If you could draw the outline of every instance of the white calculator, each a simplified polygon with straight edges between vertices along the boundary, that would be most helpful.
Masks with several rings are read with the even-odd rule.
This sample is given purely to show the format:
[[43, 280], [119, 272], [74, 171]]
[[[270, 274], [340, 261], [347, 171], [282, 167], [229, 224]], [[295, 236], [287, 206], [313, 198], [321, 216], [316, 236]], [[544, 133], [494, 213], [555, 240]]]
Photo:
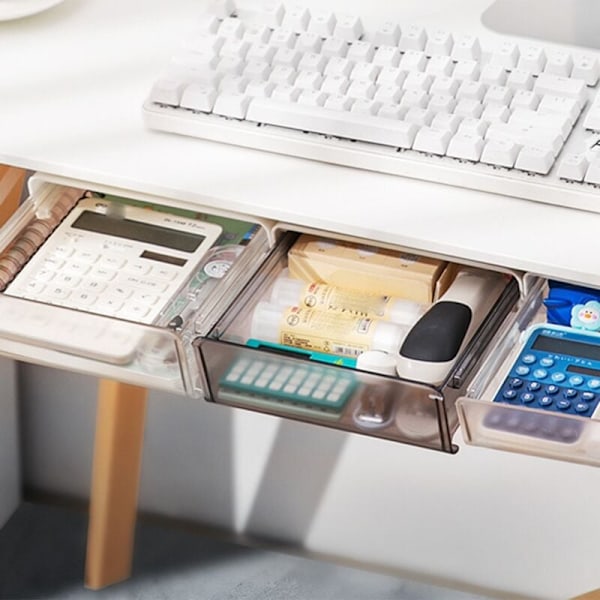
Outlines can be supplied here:
[[148, 324], [155, 322], [167, 304], [192, 275], [206, 253], [217, 240], [223, 229], [218, 225], [174, 214], [99, 198], [81, 199], [6, 288], [4, 294]]

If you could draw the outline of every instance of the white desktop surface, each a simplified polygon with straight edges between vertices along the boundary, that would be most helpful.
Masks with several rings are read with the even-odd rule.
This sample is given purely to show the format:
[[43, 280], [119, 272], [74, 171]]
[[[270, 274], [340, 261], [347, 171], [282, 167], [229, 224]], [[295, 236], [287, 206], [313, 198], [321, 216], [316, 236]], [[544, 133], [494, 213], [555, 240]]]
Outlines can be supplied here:
[[[0, 24], [0, 162], [122, 188], [206, 203], [240, 212], [484, 262], [600, 285], [600, 275], [596, 275], [595, 237], [600, 225], [600, 216], [482, 193], [319, 163], [146, 130], [142, 124], [141, 103], [182, 36], [193, 29], [193, 16], [200, 12], [201, 0], [146, 1], [141, 9], [137, 3], [114, 0], [68, 0], [57, 7], [30, 18]], [[366, 5], [374, 13], [393, 10], [402, 19], [462, 31], [484, 31], [478, 18], [492, 0], [371, 2], [337, 0], [327, 6], [364, 13]]]
[[[0, 162], [116, 187], [216, 205], [231, 210], [544, 274], [599, 285], [597, 246], [600, 216], [480, 193], [328, 165], [144, 130], [140, 107], [156, 75], [199, 9], [199, 1], [66, 0], [63, 4], [31, 18], [0, 24]], [[600, 473], [597, 469], [463, 446], [456, 457], [354, 437], [346, 448], [305, 541], [309, 549], [422, 576], [509, 592], [518, 596], [563, 598], [600, 586], [596, 498], [600, 498]], [[491, 0], [336, 1], [326, 5], [336, 8], [406, 13], [408, 19], [468, 32], [479, 27], [479, 16]], [[250, 470], [241, 469], [237, 486], [242, 492]], [[369, 475], [359, 483], [347, 475], [353, 471]], [[240, 420], [259, 422], [259, 418], [241, 415]], [[243, 459], [251, 462], [253, 452], [246, 452]]]

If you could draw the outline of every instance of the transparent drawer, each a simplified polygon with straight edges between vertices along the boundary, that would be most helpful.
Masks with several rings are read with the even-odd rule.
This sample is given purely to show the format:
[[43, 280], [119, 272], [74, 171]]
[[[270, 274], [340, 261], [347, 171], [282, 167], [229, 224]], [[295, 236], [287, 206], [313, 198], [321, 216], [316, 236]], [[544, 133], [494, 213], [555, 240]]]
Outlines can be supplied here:
[[270, 224], [152, 197], [122, 194], [117, 190], [88, 190], [49, 181], [39, 175], [30, 180], [31, 194], [0, 231], [0, 338], [2, 354], [18, 359], [170, 391], [192, 394], [198, 390], [197, 362], [191, 351], [191, 340], [210, 329], [222, 312], [223, 303], [245, 284], [268, 252]]
[[[596, 363], [600, 355], [600, 335], [578, 329], [546, 324], [546, 310], [542, 302], [547, 293], [546, 283], [540, 280], [533, 288], [527, 301], [523, 302], [513, 322], [507, 324], [501, 333], [496, 348], [479, 370], [462, 397], [456, 401], [463, 439], [467, 444], [591, 465], [600, 465], [600, 423], [595, 405], [600, 397], [595, 391], [595, 386], [600, 384], [600, 372]], [[500, 394], [507, 394], [510, 399], [499, 401]], [[523, 384], [517, 374], [519, 368], [523, 374]], [[528, 391], [533, 382], [534, 392]], [[530, 346], [536, 350], [529, 354]], [[544, 340], [539, 345], [535, 340]]]
[[[294, 340], [295, 348], [268, 333], [273, 327], [273, 319], [265, 302], [272, 301], [276, 291], [286, 296], [289, 282], [286, 269], [293, 267], [287, 257], [299, 238], [298, 233], [288, 232], [281, 239], [264, 264], [208, 335], [195, 340], [202, 373], [207, 377], [202, 387], [210, 401], [333, 428], [448, 452], [456, 452], [452, 437], [458, 425], [455, 403], [456, 398], [466, 393], [466, 383], [484, 359], [499, 329], [514, 316], [520, 293], [516, 279], [504, 273], [502, 291], [476, 331], [441, 381], [432, 383], [365, 366], [345, 356], [343, 351], [324, 353]], [[440, 289], [432, 291], [433, 296], [429, 303], [422, 301], [424, 313], [435, 304], [435, 296], [444, 294]], [[339, 268], [331, 275], [341, 280], [348, 275]], [[415, 316], [415, 323], [406, 326], [409, 331], [421, 317]], [[386, 357], [394, 356], [391, 348]], [[388, 333], [381, 338], [387, 343]], [[286, 284], [282, 293], [281, 280]], [[405, 331], [403, 340], [409, 339]], [[366, 249], [365, 257], [372, 252]]]

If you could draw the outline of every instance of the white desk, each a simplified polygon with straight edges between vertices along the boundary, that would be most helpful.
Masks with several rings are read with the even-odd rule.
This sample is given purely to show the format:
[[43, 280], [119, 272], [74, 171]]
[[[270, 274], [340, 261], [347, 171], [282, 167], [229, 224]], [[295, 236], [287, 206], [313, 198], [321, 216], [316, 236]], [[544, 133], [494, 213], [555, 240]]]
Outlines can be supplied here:
[[[148, 0], [143, 4], [113, 0], [69, 0], [36, 18], [0, 25], [0, 162], [116, 187], [219, 206], [226, 209], [381, 241], [600, 286], [597, 264], [597, 233], [600, 229], [600, 216], [501, 197], [338, 167], [147, 131], [142, 126], [140, 106], [153, 80], [198, 8], [195, 0]], [[598, 538], [600, 529], [595, 499], [600, 497], [600, 472], [595, 469], [466, 447], [457, 436], [462, 451], [453, 457], [401, 446], [383, 448], [388, 461], [395, 456], [398, 478], [378, 478], [378, 443], [350, 447], [343, 458], [354, 463], [359, 482], [334, 477], [329, 485], [341, 502], [324, 504], [306, 541], [309, 549], [389, 569], [525, 596], [564, 598], [600, 586]], [[371, 9], [457, 30], [480, 30], [479, 16], [490, 0], [376, 2], [367, 3]], [[367, 2], [327, 2], [333, 8], [363, 12]], [[561, 227], [561, 246], [551, 234]]]

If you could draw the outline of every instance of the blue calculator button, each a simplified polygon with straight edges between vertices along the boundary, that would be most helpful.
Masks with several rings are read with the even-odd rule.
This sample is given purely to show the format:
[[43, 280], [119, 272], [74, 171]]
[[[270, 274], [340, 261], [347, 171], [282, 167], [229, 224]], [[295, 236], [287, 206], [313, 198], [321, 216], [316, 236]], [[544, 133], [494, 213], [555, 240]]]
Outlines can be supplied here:
[[550, 385], [546, 387], [546, 393], [550, 395], [553, 395], [558, 393], [560, 388], [558, 386], [554, 385]]
[[527, 388], [528, 390], [533, 392], [541, 390], [542, 384], [536, 381], [532, 381], [528, 383]]
[[503, 397], [506, 399], [510, 400], [516, 398], [517, 394], [518, 393], [514, 390], [512, 389], [508, 389], [503, 392]]
[[578, 375], [574, 375], [569, 378], [569, 384], [573, 386], [577, 386], [581, 385], [584, 381], [583, 377], [582, 377]]
[[577, 396], [578, 393], [577, 390], [570, 388], [566, 389], [565, 389], [563, 393], [564, 398], [571, 398], [571, 399]]
[[552, 405], [553, 401], [552, 397], [547, 395], [540, 398], [539, 403], [542, 407], [546, 407]]
[[522, 387], [523, 383], [523, 380], [519, 378], [512, 378], [509, 382], [509, 386], [512, 388], [518, 388]]
[[533, 371], [533, 376], [537, 379], [544, 379], [548, 374], [546, 370], [538, 368]]
[[589, 405], [585, 402], [578, 402], [575, 406], [574, 408], [576, 412], [580, 413], [584, 413], [585, 412], [589, 409]]
[[562, 382], [566, 379], [566, 375], [560, 372], [554, 372], [556, 373], [552, 373], [551, 378], [554, 382], [558, 383]]
[[536, 362], [536, 358], [535, 355], [531, 354], [525, 354], [521, 359], [523, 363], [528, 364], [532, 364]]
[[557, 402], [557, 407], [562, 410], [566, 410], [570, 408], [571, 404], [570, 400], [564, 399], [562, 399]]
[[581, 395], [582, 400], [587, 401], [591, 401], [595, 399], [595, 394], [592, 392], [583, 392]]
[[516, 374], [520, 376], [524, 376], [528, 374], [530, 370], [531, 369], [527, 366], [523, 365], [518, 365], [515, 370]]
[[588, 386], [593, 389], [596, 389], [600, 387], [600, 379], [590, 379], [588, 382]]
[[543, 357], [545, 358], [540, 359], [540, 365], [543, 367], [549, 367], [553, 365], [554, 364], [554, 360], [552, 358], [548, 357]]
[[532, 402], [534, 401], [536, 397], [534, 393], [528, 392], [524, 392], [526, 393], [521, 394], [520, 398], [522, 402], [527, 404]]

